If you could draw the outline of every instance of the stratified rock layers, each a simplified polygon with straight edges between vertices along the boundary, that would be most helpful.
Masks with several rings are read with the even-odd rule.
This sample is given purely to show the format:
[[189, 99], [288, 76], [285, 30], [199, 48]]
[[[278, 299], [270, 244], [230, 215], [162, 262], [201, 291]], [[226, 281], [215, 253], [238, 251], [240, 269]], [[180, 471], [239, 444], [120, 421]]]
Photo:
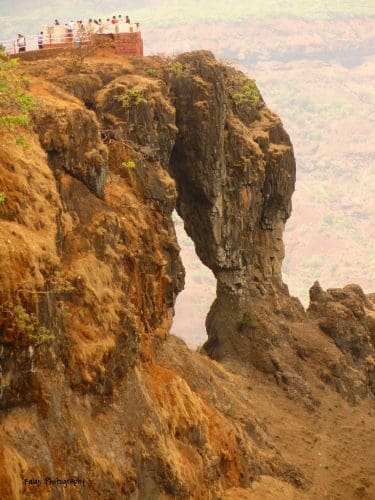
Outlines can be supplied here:
[[185, 69], [172, 80], [175, 94], [176, 122], [179, 131], [172, 154], [170, 170], [176, 180], [178, 193], [177, 209], [184, 220], [186, 231], [194, 241], [197, 253], [203, 262], [212, 269], [217, 279], [217, 298], [211, 310], [207, 325], [209, 340], [206, 346], [211, 354], [219, 358], [231, 348], [229, 342], [238, 322], [257, 298], [266, 298], [268, 303], [272, 303], [271, 312], [277, 307], [277, 294], [288, 296], [287, 288], [282, 283], [281, 268], [284, 251], [282, 236], [285, 223], [291, 212], [291, 199], [295, 183], [295, 162], [291, 142], [279, 118], [266, 107], [260, 94], [252, 100], [247, 97], [244, 89], [248, 81], [242, 74], [217, 62], [210, 53], [201, 52], [179, 56], [178, 63]]
[[281, 265], [283, 254], [282, 234], [285, 223], [291, 212], [291, 199], [295, 182], [295, 163], [292, 146], [279, 118], [267, 109], [260, 95], [254, 104], [244, 97], [242, 103], [234, 100], [232, 87], [244, 85], [240, 73], [220, 64], [208, 53], [179, 56], [178, 61], [189, 70], [189, 74], [175, 77], [174, 86], [178, 133], [172, 156], [170, 169], [176, 180], [179, 194], [178, 209], [185, 222], [186, 231], [193, 237], [198, 254], [204, 263], [214, 271], [220, 285], [235, 293], [257, 282], [281, 286]]

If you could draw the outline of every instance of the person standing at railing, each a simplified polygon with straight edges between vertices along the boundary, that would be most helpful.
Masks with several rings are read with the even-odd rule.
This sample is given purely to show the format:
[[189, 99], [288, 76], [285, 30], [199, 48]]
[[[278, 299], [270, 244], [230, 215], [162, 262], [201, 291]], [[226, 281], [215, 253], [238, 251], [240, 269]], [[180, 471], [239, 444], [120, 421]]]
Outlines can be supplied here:
[[126, 22], [126, 17], [128, 17], [129, 16], [123, 17], [120, 15], [118, 16], [119, 22], [119, 31], [120, 33], [124, 33], [129, 32], [129, 30], [130, 24]]
[[112, 26], [114, 29], [115, 33], [118, 33], [119, 31], [119, 20], [117, 19], [115, 15], [112, 18], [111, 22], [113, 26]]
[[87, 32], [89, 36], [93, 35], [93, 34], [95, 31], [95, 25], [93, 20], [91, 19], [89, 19], [89, 20], [85, 27]]
[[93, 19], [90, 18], [88, 22], [85, 26], [85, 36], [84, 34], [85, 41], [86, 43], [90, 42], [96, 30], [96, 26], [93, 20]]
[[38, 35], [38, 49], [43, 49], [44, 43], [44, 38], [43, 31], [41, 31]]
[[72, 43], [73, 39], [73, 33], [74, 23], [73, 21], [69, 21], [71, 22], [65, 24], [67, 30], [66, 39], [66, 43]]
[[80, 21], [77, 21], [77, 27], [74, 34], [74, 46], [77, 48], [81, 46], [83, 40], [84, 32], [84, 28]]
[[108, 17], [107, 19], [104, 23], [103, 21], [102, 29], [102, 33], [107, 34], [111, 33], [112, 29], [112, 24], [110, 19]]
[[96, 33], [101, 34], [103, 31], [103, 23], [101, 18], [99, 18], [97, 22], [98, 29], [97, 27]]
[[86, 30], [83, 24], [83, 21], [81, 20], [79, 21], [79, 25], [77, 31], [77, 32], [81, 38], [84, 34], [85, 34]]
[[93, 33], [96, 34], [100, 32], [100, 25], [98, 20], [94, 18], [93, 23], [94, 28]]
[[19, 54], [21, 52], [25, 52], [26, 50], [26, 40], [23, 34], [18, 34], [17, 38], [16, 43], [18, 50]]

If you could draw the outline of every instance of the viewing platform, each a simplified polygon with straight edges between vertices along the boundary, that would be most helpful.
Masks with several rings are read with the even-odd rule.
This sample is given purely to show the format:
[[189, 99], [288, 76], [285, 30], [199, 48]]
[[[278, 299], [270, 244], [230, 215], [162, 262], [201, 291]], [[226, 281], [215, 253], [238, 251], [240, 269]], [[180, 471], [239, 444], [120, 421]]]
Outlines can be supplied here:
[[113, 46], [117, 54], [128, 56], [144, 56], [142, 34], [138, 23], [133, 25], [124, 23], [113, 25], [105, 25], [101, 26], [96, 29], [76, 30], [78, 29], [71, 30], [65, 25], [43, 26], [41, 30], [42, 35], [24, 35], [25, 45], [24, 50], [20, 50], [16, 39], [12, 40], [0, 41], [0, 45], [4, 47], [6, 52], [13, 55], [24, 54], [27, 52], [41, 52], [47, 49], [79, 48], [81, 46], [93, 45], [101, 46], [107, 43]]

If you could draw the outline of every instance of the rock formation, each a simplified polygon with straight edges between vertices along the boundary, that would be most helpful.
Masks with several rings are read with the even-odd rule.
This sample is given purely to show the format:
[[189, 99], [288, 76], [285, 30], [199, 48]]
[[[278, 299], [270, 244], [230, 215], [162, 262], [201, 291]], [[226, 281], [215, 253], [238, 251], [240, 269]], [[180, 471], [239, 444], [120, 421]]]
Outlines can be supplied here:
[[[333, 339], [338, 348], [343, 352], [348, 363], [352, 370], [358, 373], [359, 381], [357, 389], [365, 395], [369, 392], [375, 395], [375, 304], [373, 295], [366, 296], [358, 285], [348, 285], [341, 289], [328, 289], [325, 293], [317, 281], [310, 290], [310, 305], [308, 309], [309, 315], [316, 320], [321, 330]], [[334, 376], [328, 376], [328, 381], [334, 384], [340, 384], [346, 370], [341, 367], [334, 366]]]
[[295, 182], [295, 163], [292, 146], [279, 118], [266, 107], [260, 95], [252, 101], [247, 98], [244, 89], [248, 79], [232, 68], [219, 65], [209, 53], [181, 55], [177, 60], [192, 76], [178, 75], [172, 80], [175, 93], [176, 121], [179, 131], [172, 154], [170, 170], [176, 181], [179, 194], [177, 208], [185, 223], [186, 230], [195, 243], [198, 256], [214, 273], [217, 279], [217, 299], [210, 312], [207, 325], [209, 339], [206, 348], [215, 357], [220, 358], [236, 349], [237, 340], [233, 338], [238, 329], [255, 328], [257, 321], [256, 312], [250, 309], [259, 300], [271, 307], [271, 312], [280, 310], [280, 296], [286, 296], [293, 313], [303, 317], [303, 309], [298, 302], [290, 300], [286, 286], [282, 283], [281, 266], [284, 255], [282, 236], [285, 223], [291, 212], [291, 199]]
[[[324, 293], [317, 284], [312, 290], [308, 315], [282, 282], [281, 267], [284, 252], [281, 232], [290, 213], [295, 179], [293, 148], [279, 118], [268, 109], [254, 84], [241, 73], [216, 61], [210, 52], [185, 54], [172, 61], [157, 57], [131, 61], [105, 51], [87, 59], [79, 74], [71, 71], [68, 54], [55, 61], [26, 61], [23, 68], [32, 76], [31, 91], [38, 100], [31, 130], [23, 132], [28, 141], [15, 143], [12, 135], [5, 131], [0, 157], [0, 169], [7, 202], [0, 204], [0, 376], [0, 498], [63, 498], [65, 494], [58, 486], [25, 484], [25, 478], [85, 478], [85, 486], [70, 486], [70, 498], [268, 498], [310, 498], [323, 492], [310, 466], [292, 455], [280, 440], [284, 431], [268, 418], [264, 397], [280, 402], [280, 420], [301, 418], [316, 426], [327, 396], [340, 398], [345, 408], [374, 392], [373, 363], [373, 302], [354, 286]], [[222, 365], [202, 353], [191, 352], [181, 341], [169, 335], [175, 299], [184, 286], [184, 273], [171, 215], [176, 205], [203, 263], [212, 269], [217, 279], [217, 298], [208, 315], [206, 352]], [[361, 487], [371, 492], [372, 483], [351, 484], [351, 492]], [[313, 442], [307, 429], [305, 440], [309, 447]], [[337, 488], [332, 474], [329, 488]]]

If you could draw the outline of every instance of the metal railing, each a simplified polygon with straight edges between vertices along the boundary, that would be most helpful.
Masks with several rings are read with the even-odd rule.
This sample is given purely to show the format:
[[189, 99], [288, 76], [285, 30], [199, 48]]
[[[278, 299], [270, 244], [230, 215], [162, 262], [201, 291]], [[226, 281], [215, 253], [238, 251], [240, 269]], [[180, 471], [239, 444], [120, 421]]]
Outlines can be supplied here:
[[93, 35], [111, 35], [136, 32], [140, 31], [139, 25], [131, 25], [123, 23], [113, 25], [106, 25], [98, 26], [96, 30], [85, 31], [79, 30], [68, 30], [67, 28], [65, 33], [58, 33], [54, 32], [53, 28], [48, 28], [48, 32], [41, 35], [27, 35], [23, 36], [24, 44], [20, 45], [17, 39], [0, 41], [0, 47], [2, 46], [8, 54], [15, 54], [30, 51], [41, 50], [47, 48], [70, 47], [78, 46], [81, 44], [87, 44], [92, 43]]
[[86, 44], [91, 42], [91, 36], [87, 34], [78, 38], [71, 35], [66, 35], [62, 37], [53, 37], [53, 35], [46, 35], [41, 39], [37, 36], [23, 36], [24, 41], [21, 46], [18, 44], [17, 40], [0, 41], [0, 45], [3, 45], [7, 53], [12, 54], [22, 53], [22, 52], [39, 50], [47, 48], [68, 47], [76, 45], [77, 46], [81, 44]]

